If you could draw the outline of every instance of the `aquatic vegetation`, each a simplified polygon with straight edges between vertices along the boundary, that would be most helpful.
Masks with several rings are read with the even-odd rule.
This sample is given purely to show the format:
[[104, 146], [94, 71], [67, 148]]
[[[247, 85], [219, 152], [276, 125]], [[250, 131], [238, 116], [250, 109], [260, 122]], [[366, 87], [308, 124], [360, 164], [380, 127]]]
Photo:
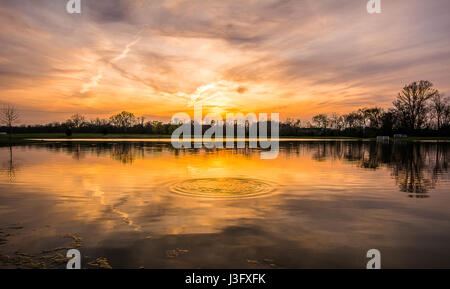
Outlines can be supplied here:
[[[72, 241], [70, 245], [65, 246], [61, 246], [54, 248], [42, 250], [41, 252], [33, 254], [17, 251], [12, 255], [4, 255], [0, 254], [0, 263], [6, 268], [31, 269], [52, 269], [65, 268], [66, 263], [71, 259], [59, 252], [82, 247], [83, 243], [83, 239], [75, 234], [71, 233], [60, 236], [64, 239], [71, 239]], [[104, 269], [112, 269], [106, 258], [99, 258], [87, 263], [89, 266]], [[7, 239], [0, 239], [4, 244], [7, 244]], [[9, 227], [9, 229], [17, 229], [20, 227]], [[5, 234], [0, 230], [0, 236]], [[91, 257], [85, 256], [88, 260]], [[0, 245], [2, 245], [1, 241]]]
[[167, 249], [166, 254], [167, 258], [175, 258], [188, 253], [190, 251], [188, 250], [182, 249], [176, 248], [178, 249], [168, 250]]
[[88, 263], [88, 265], [99, 268], [100, 269], [112, 269], [111, 265], [109, 264], [107, 259], [105, 258], [101, 258], [102, 257], [95, 259], [95, 260]]

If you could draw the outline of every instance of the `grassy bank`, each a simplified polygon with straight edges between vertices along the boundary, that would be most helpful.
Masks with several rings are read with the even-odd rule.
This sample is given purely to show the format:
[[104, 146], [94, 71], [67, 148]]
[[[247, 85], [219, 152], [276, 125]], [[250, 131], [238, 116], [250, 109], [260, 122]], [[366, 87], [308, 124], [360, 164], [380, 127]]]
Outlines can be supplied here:
[[[108, 134], [108, 135], [92, 133], [76, 133], [71, 136], [70, 137], [63, 133], [37, 133], [33, 134], [14, 134], [11, 139], [11, 144], [20, 144], [33, 143], [40, 142], [32, 139], [65, 139], [69, 140], [74, 139], [149, 139], [166, 138], [170, 138], [170, 135], [158, 135], [136, 134]], [[0, 135], [0, 145], [7, 145], [10, 143], [10, 139], [8, 135]]]
[[[355, 137], [333, 136], [300, 136], [302, 137], [296, 136], [291, 136], [293, 137], [285, 136], [281, 136], [280, 139], [287, 139], [285, 138], [294, 139], [319, 139], [317, 140], [324, 139], [337, 139], [346, 140], [344, 139], [353, 140], [357, 139], [360, 140], [372, 140], [376, 141], [376, 138], [369, 138]], [[399, 138], [395, 138], [391, 137], [390, 140], [401, 141], [415, 141], [436, 140], [441, 140], [450, 141], [450, 137], [413, 137]]]
[[[110, 134], [106, 135], [94, 133], [74, 133], [71, 137], [67, 136], [63, 133], [38, 133], [34, 134], [14, 134], [11, 139], [11, 143], [8, 135], [0, 135], [0, 145], [19, 144], [27, 144], [41, 142], [32, 139], [62, 139], [66, 140], [77, 139], [87, 139], [85, 140], [94, 139], [170, 139], [170, 135], [137, 134]], [[315, 139], [319, 140], [323, 139], [356, 140], [376, 140], [373, 138], [347, 137], [337, 136], [283, 136], [279, 139]], [[409, 137], [407, 138], [392, 139], [392, 140], [411, 141], [441, 140], [450, 141], [450, 137]]]

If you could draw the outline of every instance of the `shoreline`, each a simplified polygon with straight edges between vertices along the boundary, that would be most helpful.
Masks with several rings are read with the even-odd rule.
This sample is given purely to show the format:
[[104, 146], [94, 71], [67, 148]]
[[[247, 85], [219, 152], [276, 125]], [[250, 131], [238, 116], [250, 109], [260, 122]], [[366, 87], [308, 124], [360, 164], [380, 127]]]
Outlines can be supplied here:
[[[0, 136], [0, 146], [24, 144], [59, 142], [69, 141], [74, 142], [102, 142], [106, 141], [127, 142], [159, 142], [166, 142], [171, 140], [171, 135], [165, 135], [133, 134], [109, 134], [107, 135], [91, 133], [82, 133], [74, 134], [69, 137], [62, 133], [49, 133], [45, 134], [38, 133], [34, 134], [16, 134], [12, 136], [11, 143], [8, 135], [4, 135]], [[280, 142], [291, 141], [376, 141], [376, 138], [349, 137], [345, 136], [282, 136], [278, 138]], [[418, 141], [422, 142], [431, 141], [441, 141], [445, 142], [450, 141], [450, 137], [408, 137], [404, 138], [391, 138], [390, 141]], [[250, 139], [246, 137], [245, 141], [249, 141]], [[212, 142], [217, 141], [213, 139]]]

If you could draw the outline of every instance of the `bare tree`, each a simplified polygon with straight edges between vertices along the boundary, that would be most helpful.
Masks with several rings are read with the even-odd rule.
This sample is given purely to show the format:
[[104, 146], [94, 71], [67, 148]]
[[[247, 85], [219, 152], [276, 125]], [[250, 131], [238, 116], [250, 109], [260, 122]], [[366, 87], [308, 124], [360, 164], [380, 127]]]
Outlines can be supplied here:
[[142, 116], [138, 118], [139, 125], [141, 125], [143, 127], [145, 123], [145, 118], [146, 117]]
[[382, 123], [383, 109], [379, 107], [373, 107], [371, 108], [363, 108], [358, 110], [358, 111], [363, 117], [364, 126], [366, 127], [375, 128], [375, 129], [380, 128]]
[[356, 112], [352, 112], [348, 114], [343, 116], [344, 120], [344, 123], [345, 127], [350, 128], [362, 128], [364, 125], [364, 116], [358, 111]]
[[332, 113], [330, 119], [329, 117], [330, 127], [332, 128], [341, 131], [344, 126], [344, 119], [343, 117], [336, 113]]
[[442, 121], [444, 120], [447, 107], [449, 106], [450, 100], [449, 98], [445, 98], [443, 94], [438, 93], [432, 98], [431, 99], [431, 111], [433, 115], [433, 116], [436, 120], [437, 124], [437, 129], [440, 130], [442, 125]]
[[129, 112], [124, 111], [120, 113], [110, 117], [111, 122], [114, 126], [122, 128], [126, 133], [130, 127], [134, 126], [137, 122], [136, 118], [134, 114]]
[[446, 105], [443, 115], [443, 124], [445, 127], [449, 127], [450, 125], [450, 104]]
[[320, 128], [325, 129], [328, 127], [330, 121], [329, 120], [328, 116], [325, 114], [318, 114], [313, 117], [312, 120], [316, 127]]
[[9, 133], [9, 137], [11, 140], [12, 131], [13, 133], [13, 126], [19, 119], [19, 114], [16, 108], [9, 104], [5, 104], [7, 105], [4, 105], [0, 112], [0, 123], [5, 126], [8, 127]]
[[72, 115], [68, 121], [67, 119], [67, 123], [72, 127], [78, 129], [82, 127], [86, 123], [86, 119], [83, 115], [77, 114], [73, 115]]
[[408, 85], [406, 85], [398, 95], [397, 99], [393, 103], [398, 114], [401, 118], [402, 125], [411, 130], [421, 129], [427, 120], [428, 107], [427, 102], [432, 98], [439, 94], [438, 90], [434, 89], [432, 82], [422, 80], [421, 81], [412, 83]]

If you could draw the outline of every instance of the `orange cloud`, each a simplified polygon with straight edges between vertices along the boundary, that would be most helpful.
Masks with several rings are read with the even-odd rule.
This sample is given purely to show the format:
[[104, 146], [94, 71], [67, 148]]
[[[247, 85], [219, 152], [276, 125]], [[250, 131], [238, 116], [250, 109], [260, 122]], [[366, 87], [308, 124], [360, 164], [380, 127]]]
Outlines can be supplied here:
[[282, 119], [288, 117], [307, 119], [316, 113], [347, 112], [359, 107], [372, 105], [389, 106], [399, 89], [408, 82], [420, 79], [430, 79], [443, 93], [450, 89], [449, 37], [450, 21], [445, 12], [450, 8], [448, 1], [436, 0], [432, 4], [421, 1], [402, 0], [385, 3], [381, 14], [370, 15], [365, 12], [365, 3], [358, 5], [349, 2], [325, 0], [320, 2], [311, 0], [293, 1], [270, 0], [258, 1], [133, 1], [122, 0], [102, 1], [86, 0], [81, 15], [67, 14], [63, 4], [45, 0], [38, 3], [26, 0], [4, 1], [0, 4], [0, 101], [13, 103], [22, 110], [22, 121], [31, 123], [61, 120], [74, 113], [83, 113], [89, 117], [104, 116], [123, 110], [128, 110], [151, 118], [170, 119], [173, 113], [187, 110], [192, 96], [202, 97], [211, 110], [253, 112], [279, 112]]

